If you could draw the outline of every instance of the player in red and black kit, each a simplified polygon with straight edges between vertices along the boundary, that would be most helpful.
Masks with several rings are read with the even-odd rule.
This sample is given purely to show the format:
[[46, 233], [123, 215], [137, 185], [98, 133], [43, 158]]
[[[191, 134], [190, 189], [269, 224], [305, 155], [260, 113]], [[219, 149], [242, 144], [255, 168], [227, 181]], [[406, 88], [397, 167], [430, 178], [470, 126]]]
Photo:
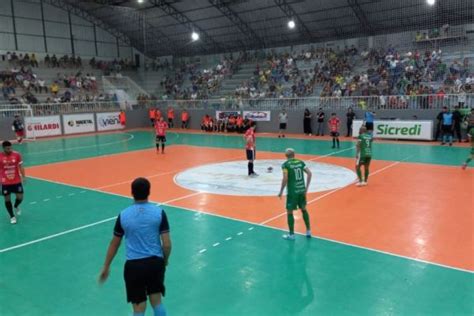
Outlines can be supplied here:
[[333, 145], [332, 148], [335, 148], [337, 143], [337, 148], [340, 148], [339, 135], [340, 121], [338, 117], [337, 118], [336, 113], [332, 113], [331, 116], [331, 117], [328, 122], [330, 133], [330, 134], [332, 138]]
[[254, 172], [254, 161], [256, 158], [256, 142], [255, 129], [256, 125], [255, 122], [252, 122], [249, 128], [244, 135], [244, 137], [246, 144], [246, 154], [248, 162], [248, 174], [250, 177], [254, 177], [258, 176], [258, 174]]
[[[25, 179], [25, 171], [23, 167], [23, 161], [21, 155], [17, 152], [12, 150], [12, 144], [8, 141], [4, 141], [2, 144], [3, 150], [0, 154], [0, 167], [1, 187], [5, 202], [6, 208], [10, 216], [10, 220], [11, 224], [16, 224], [17, 220], [14, 212], [13, 211], [13, 206], [15, 209], [16, 215], [20, 215], [21, 213], [19, 206], [23, 199], [23, 192], [22, 179]], [[12, 205], [11, 198], [11, 193], [15, 193], [16, 197], [14, 206]]]
[[161, 144], [161, 153], [164, 154], [165, 145], [166, 141], [166, 131], [168, 128], [168, 123], [164, 121], [163, 117], [160, 117], [159, 121], [155, 123], [156, 139], [156, 143], [157, 153], [159, 153], [159, 149]]
[[15, 115], [15, 118], [12, 124], [12, 129], [15, 133], [17, 138], [18, 143], [21, 143], [23, 139], [25, 131], [24, 130], [24, 125], [22, 121], [18, 115]]

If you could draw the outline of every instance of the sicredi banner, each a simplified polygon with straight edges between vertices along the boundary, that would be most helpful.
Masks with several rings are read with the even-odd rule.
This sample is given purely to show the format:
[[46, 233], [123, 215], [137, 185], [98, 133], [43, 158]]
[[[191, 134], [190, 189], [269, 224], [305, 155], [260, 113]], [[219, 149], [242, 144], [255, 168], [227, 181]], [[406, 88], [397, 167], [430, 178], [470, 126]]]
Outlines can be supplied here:
[[271, 112], [269, 111], [244, 111], [243, 113], [243, 117], [247, 119], [249, 119], [253, 121], [270, 121], [271, 119]]
[[44, 137], [61, 135], [62, 131], [61, 130], [61, 123], [60, 116], [42, 116], [40, 117], [26, 117], [25, 119], [26, 137], [29, 138]]
[[[431, 140], [433, 132], [433, 121], [412, 121], [390, 120], [376, 120], [374, 123], [374, 137], [380, 138], [391, 139], [425, 140]], [[353, 120], [353, 136], [355, 137], [359, 136], [359, 130], [363, 123], [363, 120]]]
[[65, 134], [73, 134], [78, 133], [95, 132], [95, 123], [94, 114], [90, 113], [86, 114], [81, 114], [63, 115], [63, 119], [64, 131]]
[[239, 111], [216, 111], [216, 119], [219, 120], [223, 120], [228, 117], [233, 116], [235, 117], [241, 114], [241, 112]]
[[119, 116], [120, 112], [109, 112], [107, 113], [97, 113], [96, 115], [97, 123], [97, 127], [98, 131], [102, 131], [113, 130], [123, 129], [125, 127], [120, 123]]

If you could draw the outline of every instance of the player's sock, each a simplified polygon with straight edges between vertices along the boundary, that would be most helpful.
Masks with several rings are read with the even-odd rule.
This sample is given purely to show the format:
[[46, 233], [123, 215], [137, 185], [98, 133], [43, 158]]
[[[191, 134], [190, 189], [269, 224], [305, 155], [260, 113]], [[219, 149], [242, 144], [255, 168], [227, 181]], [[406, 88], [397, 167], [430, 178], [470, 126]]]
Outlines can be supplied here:
[[366, 165], [365, 170], [365, 182], [368, 182], [369, 173], [369, 169]]
[[22, 203], [22, 199], [17, 198], [15, 201], [14, 207], [16, 208]]
[[449, 144], [452, 144], [453, 140], [453, 136], [451, 135], [449, 135]]
[[11, 201], [5, 201], [5, 204], [7, 211], [12, 219], [12, 217], [14, 217], [13, 209], [13, 205], [12, 205]]
[[145, 313], [143, 312], [135, 312], [134, 311], [133, 316], [145, 316]]
[[309, 232], [310, 229], [310, 225], [309, 214], [307, 211], [307, 210], [302, 210], [302, 214], [306, 228]]
[[158, 142], [156, 145], [157, 151], [159, 151], [160, 144], [159, 146]]
[[360, 166], [357, 166], [356, 168], [356, 172], [360, 183], [361, 181], [362, 183], [362, 177], [361, 170]]
[[336, 140], [337, 146], [339, 149], [340, 143], [340, 142], [338, 138]]
[[255, 163], [251, 162], [249, 163], [250, 173], [250, 174], [254, 174], [255, 173], [254, 170], [254, 164]]
[[292, 235], [294, 235], [294, 217], [292, 212], [287, 212], [287, 218], [289, 230], [289, 234]]
[[164, 142], [161, 146], [162, 152], [164, 152], [165, 146]]
[[154, 307], [153, 306], [154, 316], [166, 316], [166, 310], [163, 304], [159, 304]]
[[333, 145], [332, 148], [334, 148], [336, 143], [336, 141], [334, 137], [332, 140]]
[[248, 175], [251, 175], [252, 171], [252, 167], [254, 166], [250, 166], [253, 164], [250, 162], [248, 162]]

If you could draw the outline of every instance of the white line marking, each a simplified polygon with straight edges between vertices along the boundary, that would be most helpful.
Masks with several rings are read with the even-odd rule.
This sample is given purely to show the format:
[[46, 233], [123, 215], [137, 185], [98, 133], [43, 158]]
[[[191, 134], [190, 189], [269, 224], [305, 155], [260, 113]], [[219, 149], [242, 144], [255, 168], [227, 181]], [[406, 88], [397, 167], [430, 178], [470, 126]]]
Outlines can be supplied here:
[[68, 196], [74, 196], [76, 194], [74, 193], [69, 193]]
[[84, 190], [83, 190], [78, 193], [84, 194], [82, 193], [86, 193], [86, 191]]
[[338, 151], [332, 152], [328, 154], [320, 156], [310, 159], [307, 160], [309, 161], [313, 161], [325, 158], [339, 153], [345, 152], [351, 150], [355, 148], [355, 146], [352, 146], [352, 147], [344, 149]]
[[254, 229], [254, 228], [255, 227], [251, 227], [247, 229], [250, 231]]
[[243, 232], [240, 232], [236, 234], [239, 235], [239, 236], [243, 234]]
[[47, 199], [43, 199], [43, 202], [47, 202], [51, 200], [48, 198]]
[[218, 242], [216, 243], [215, 244], [214, 242], [213, 247], [216, 247], [220, 245], [220, 243]]
[[228, 237], [224, 240], [228, 241], [232, 239], [232, 237]]
[[61, 196], [56, 196], [57, 199], [60, 199], [64, 196], [59, 195]]
[[28, 204], [33, 205], [38, 203], [35, 201], [31, 202]]
[[[344, 245], [347, 246], [374, 252], [421, 263], [472, 274], [474, 274], [474, 271], [446, 265], [412, 257], [401, 255], [380, 250], [347, 243], [332, 239], [315, 236], [313, 234], [313, 238]], [[8, 248], [0, 249], [0, 253], [6, 252], [23, 247], [66, 234], [117, 219], [113, 217], [107, 219], [57, 234], [48, 236], [22, 244], [14, 246]], [[210, 216], [226, 219], [258, 226], [274, 230], [286, 232], [288, 230], [285, 229], [269, 226], [244, 220], [207, 212], [199, 210], [200, 213]], [[59, 184], [88, 190], [120, 197], [131, 199], [129, 196], [108, 192], [104, 192], [87, 188], [54, 181], [35, 177], [29, 177], [47, 182]], [[179, 206], [167, 205], [168, 206], [191, 212], [197, 212], [198, 210], [188, 208]], [[387, 166], [377, 171], [372, 174], [373, 175], [379, 172], [388, 168]], [[393, 164], [398, 164], [404, 160], [408, 160], [411, 156], [406, 158]], [[199, 253], [207, 252], [207, 249], [202, 249]], [[164, 202], [159, 205], [165, 205], [169, 202]], [[303, 235], [305, 234], [295, 233], [299, 235]], [[230, 240], [228, 237], [226, 240]]]

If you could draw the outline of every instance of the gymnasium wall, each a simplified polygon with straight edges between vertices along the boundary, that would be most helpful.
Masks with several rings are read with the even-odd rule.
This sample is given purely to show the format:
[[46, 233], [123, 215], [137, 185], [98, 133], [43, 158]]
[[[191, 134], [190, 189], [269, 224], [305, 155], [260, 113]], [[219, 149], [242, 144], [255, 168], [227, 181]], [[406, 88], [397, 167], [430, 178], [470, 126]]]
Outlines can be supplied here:
[[132, 58], [137, 51], [107, 31], [82, 18], [57, 7], [48, 4], [41, 0], [0, 0], [0, 52], [14, 51], [31, 53], [35, 52], [40, 58], [47, 53], [62, 55], [66, 54], [84, 57], [121, 58]]

